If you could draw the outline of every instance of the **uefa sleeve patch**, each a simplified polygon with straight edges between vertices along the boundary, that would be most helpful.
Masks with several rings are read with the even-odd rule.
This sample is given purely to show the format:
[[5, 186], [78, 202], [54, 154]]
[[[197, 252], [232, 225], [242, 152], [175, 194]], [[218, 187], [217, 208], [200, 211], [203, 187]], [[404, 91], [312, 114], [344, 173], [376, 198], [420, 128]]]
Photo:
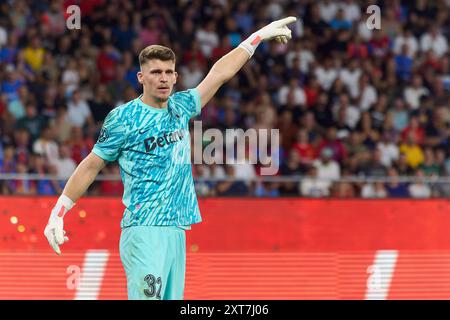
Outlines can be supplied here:
[[104, 127], [102, 127], [102, 128], [99, 135], [97, 142], [100, 143], [102, 143], [108, 140], [109, 136], [108, 130]]

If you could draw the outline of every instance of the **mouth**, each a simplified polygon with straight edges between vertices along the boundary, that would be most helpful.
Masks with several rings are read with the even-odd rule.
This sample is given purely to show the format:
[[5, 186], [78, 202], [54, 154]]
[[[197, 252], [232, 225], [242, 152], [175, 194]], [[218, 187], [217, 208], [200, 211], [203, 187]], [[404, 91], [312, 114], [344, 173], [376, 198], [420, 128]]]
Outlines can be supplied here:
[[170, 90], [170, 88], [165, 86], [161, 86], [163, 87], [158, 87], [157, 90], [162, 93], [168, 93]]

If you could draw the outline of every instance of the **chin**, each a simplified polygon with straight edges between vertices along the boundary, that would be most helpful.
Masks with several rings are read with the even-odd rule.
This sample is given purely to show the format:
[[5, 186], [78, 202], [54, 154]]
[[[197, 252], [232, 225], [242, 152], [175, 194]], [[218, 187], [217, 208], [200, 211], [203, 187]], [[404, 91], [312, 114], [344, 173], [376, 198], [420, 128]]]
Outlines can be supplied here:
[[166, 102], [169, 98], [170, 95], [160, 95], [162, 96], [158, 96], [158, 99], [162, 102]]

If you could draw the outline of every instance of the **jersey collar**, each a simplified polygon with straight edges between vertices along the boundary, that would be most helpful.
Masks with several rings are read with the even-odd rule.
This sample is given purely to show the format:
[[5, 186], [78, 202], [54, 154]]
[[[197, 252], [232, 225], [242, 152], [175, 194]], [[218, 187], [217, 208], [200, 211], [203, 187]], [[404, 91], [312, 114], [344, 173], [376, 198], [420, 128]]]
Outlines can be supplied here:
[[169, 99], [167, 107], [163, 108], [157, 108], [144, 103], [141, 99], [142, 95], [142, 93], [138, 98], [134, 99], [137, 101], [138, 105], [142, 106], [148, 109], [153, 112], [162, 113], [167, 113], [168, 111], [170, 99], [170, 96]]

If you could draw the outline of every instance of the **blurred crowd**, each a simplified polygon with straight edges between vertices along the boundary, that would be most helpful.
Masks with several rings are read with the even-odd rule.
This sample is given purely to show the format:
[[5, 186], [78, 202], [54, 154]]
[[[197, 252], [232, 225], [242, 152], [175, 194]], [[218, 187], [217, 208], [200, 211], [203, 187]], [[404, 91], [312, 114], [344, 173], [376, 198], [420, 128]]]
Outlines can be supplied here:
[[[262, 165], [250, 163], [248, 153], [240, 164], [199, 164], [192, 166], [199, 196], [252, 196], [357, 197], [374, 198], [407, 197], [422, 198], [450, 196], [450, 184], [425, 183], [423, 178], [450, 177], [450, 13], [450, 0], [384, 1], [327, 0], [267, 1], [108, 0], [64, 1], [0, 0], [0, 173], [55, 175], [61, 180], [2, 180], [0, 194], [52, 195], [60, 193], [67, 178], [84, 157], [88, 155], [97, 138], [105, 117], [111, 109], [138, 96], [142, 92], [135, 75], [139, 69], [138, 54], [146, 45], [161, 44], [172, 48], [177, 55], [178, 91], [194, 87], [204, 78], [212, 64], [259, 28], [273, 20], [291, 15], [299, 18], [291, 27], [294, 39], [287, 45], [270, 42], [261, 44], [253, 57], [234, 78], [224, 85], [199, 116], [204, 129], [280, 129], [279, 167], [278, 176], [300, 177], [286, 182], [256, 182]], [[120, 181], [96, 181], [87, 192], [92, 195], [121, 195], [123, 187]], [[66, 26], [66, 7], [75, 3], [81, 8], [81, 29], [69, 30]], [[369, 28], [366, 10], [373, 3], [381, 9], [380, 29]], [[117, 164], [110, 164], [101, 173], [114, 175], [120, 173]], [[349, 177], [368, 177], [360, 182], [347, 182]], [[389, 181], [370, 182], [369, 177], [385, 178]], [[413, 176], [412, 182], [404, 182], [398, 177]]]

